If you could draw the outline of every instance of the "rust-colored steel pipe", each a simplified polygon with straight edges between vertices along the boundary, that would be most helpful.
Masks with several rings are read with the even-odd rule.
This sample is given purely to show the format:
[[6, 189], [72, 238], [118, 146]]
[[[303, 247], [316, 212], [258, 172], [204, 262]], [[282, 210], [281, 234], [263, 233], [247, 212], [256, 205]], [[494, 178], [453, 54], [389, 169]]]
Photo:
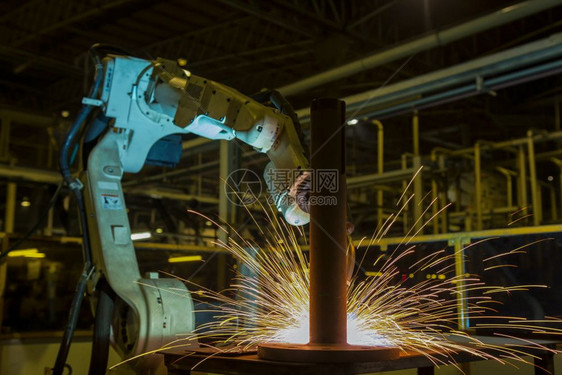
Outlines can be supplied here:
[[347, 243], [346, 214], [345, 143], [345, 102], [335, 99], [323, 98], [314, 100], [311, 107], [311, 160], [312, 174], [309, 200], [310, 206], [310, 305], [309, 318], [310, 340], [308, 344], [299, 344], [268, 342], [258, 345], [258, 357], [262, 359], [289, 362], [324, 363], [344, 363], [377, 361], [395, 359], [399, 357], [400, 352], [398, 348], [347, 344], [347, 312], [346, 247]]
[[310, 195], [310, 344], [347, 344], [347, 314], [346, 297], [347, 293], [346, 276], [346, 193], [345, 166], [345, 102], [330, 98], [321, 98], [313, 101], [311, 108], [311, 167], [313, 171], [312, 187]]

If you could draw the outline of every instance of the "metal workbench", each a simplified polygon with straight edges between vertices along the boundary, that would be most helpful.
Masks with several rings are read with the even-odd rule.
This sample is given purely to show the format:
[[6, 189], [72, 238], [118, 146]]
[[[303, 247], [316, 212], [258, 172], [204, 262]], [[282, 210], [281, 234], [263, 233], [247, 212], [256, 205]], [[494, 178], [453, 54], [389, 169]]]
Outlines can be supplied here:
[[[219, 354], [215, 352], [202, 349], [200, 353], [188, 355], [187, 351], [175, 350], [163, 352], [169, 375], [184, 375], [189, 374], [193, 371], [229, 375], [266, 375], [343, 375], [362, 374], [416, 368], [419, 375], [434, 375], [434, 364], [425, 356], [415, 353], [402, 353], [399, 359], [393, 360], [373, 362], [320, 364], [284, 362], [266, 361], [258, 358], [256, 352]], [[536, 375], [554, 374], [554, 355], [549, 351], [538, 349], [526, 349], [525, 351], [538, 357], [534, 359]], [[522, 342], [503, 338], [484, 336], [475, 336], [480, 340], [486, 343], [507, 346]], [[464, 363], [483, 360], [481, 358], [465, 353], [453, 355], [454, 360], [458, 363]], [[554, 349], [561, 342], [552, 340], [532, 340], [536, 343], [549, 348]], [[437, 358], [446, 359], [444, 355], [433, 353]]]

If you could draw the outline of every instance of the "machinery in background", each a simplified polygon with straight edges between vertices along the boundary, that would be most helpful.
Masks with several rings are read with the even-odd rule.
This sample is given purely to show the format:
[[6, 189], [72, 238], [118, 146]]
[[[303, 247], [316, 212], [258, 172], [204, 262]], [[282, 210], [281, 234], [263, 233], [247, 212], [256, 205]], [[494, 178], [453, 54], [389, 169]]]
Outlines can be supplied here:
[[[101, 60], [98, 48], [92, 48], [97, 73], [91, 94], [83, 99], [84, 107], [70, 131], [61, 153], [61, 170], [66, 182], [75, 194], [83, 221], [85, 266], [54, 370], [55, 375], [62, 373], [73, 330], [74, 314], [86, 287], [95, 297], [96, 318], [90, 374], [105, 373], [110, 338], [122, 358], [129, 358], [159, 348], [194, 328], [193, 304], [185, 285], [176, 279], [142, 278], [138, 268], [121, 183], [123, 172], [136, 173], [146, 164], [173, 166], [179, 161], [181, 153], [181, 134], [191, 133], [214, 140], [239, 140], [268, 155], [271, 160], [265, 170], [265, 179], [278, 209], [291, 225], [302, 225], [308, 222], [307, 168], [308, 162], [298, 134], [297, 119], [289, 105], [280, 96], [273, 94], [270, 99], [279, 109], [268, 107], [228, 87], [195, 75], [168, 60], [149, 61], [119, 54], [109, 54]], [[85, 133], [82, 149], [86, 165], [78, 179], [69, 172], [73, 157], [79, 146], [78, 133]], [[160, 356], [148, 355], [135, 360], [134, 367], [138, 372], [147, 372], [159, 365]], [[289, 181], [275, 181], [275, 170], [301, 171], [290, 174]]]

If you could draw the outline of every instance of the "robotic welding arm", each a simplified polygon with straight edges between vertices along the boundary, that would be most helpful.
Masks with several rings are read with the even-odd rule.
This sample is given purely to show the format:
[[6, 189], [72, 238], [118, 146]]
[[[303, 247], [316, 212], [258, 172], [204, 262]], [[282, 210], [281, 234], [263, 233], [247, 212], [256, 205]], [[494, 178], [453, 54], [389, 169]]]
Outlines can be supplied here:
[[[161, 59], [153, 61], [117, 55], [108, 55], [103, 61], [103, 81], [99, 92], [82, 100], [84, 104], [98, 107], [108, 126], [91, 124], [85, 140], [97, 140], [87, 159], [87, 167], [82, 175], [83, 192], [92, 260], [95, 270], [89, 284], [89, 291], [94, 294], [98, 280], [105, 279], [116, 296], [114, 312], [111, 321], [114, 345], [121, 356], [127, 359], [158, 348], [176, 339], [177, 335], [192, 332], [194, 325], [193, 304], [185, 285], [176, 279], [161, 279], [141, 276], [136, 258], [121, 185], [123, 172], [136, 173], [142, 168], [156, 143], [171, 135], [191, 133], [214, 140], [239, 140], [268, 155], [271, 161], [266, 168], [265, 178], [278, 209], [291, 225], [303, 225], [309, 221], [306, 192], [308, 162], [291, 118], [273, 108], [267, 107], [231, 88], [195, 75], [179, 67], [176, 62]], [[160, 359], [147, 355], [134, 363], [139, 372], [157, 366]], [[284, 181], [276, 181], [277, 176], [283, 176]], [[288, 171], [292, 173], [275, 173], [279, 171]]]
[[[230, 140], [237, 139], [268, 155], [271, 161], [266, 167], [264, 177], [273, 200], [290, 225], [305, 225], [309, 220], [307, 202], [302, 187], [306, 180], [308, 163], [293, 122], [290, 117], [260, 103], [225, 85], [194, 75], [178, 66], [174, 61], [159, 59], [153, 62], [124, 56], [112, 56], [105, 59], [105, 79], [101, 98], [106, 116], [115, 119], [114, 128], [129, 133], [128, 142], [120, 153], [125, 172], [138, 172], [144, 164], [149, 151], [155, 142], [167, 135], [177, 133], [192, 133], [212, 140]], [[276, 177], [284, 179], [279, 181]]]

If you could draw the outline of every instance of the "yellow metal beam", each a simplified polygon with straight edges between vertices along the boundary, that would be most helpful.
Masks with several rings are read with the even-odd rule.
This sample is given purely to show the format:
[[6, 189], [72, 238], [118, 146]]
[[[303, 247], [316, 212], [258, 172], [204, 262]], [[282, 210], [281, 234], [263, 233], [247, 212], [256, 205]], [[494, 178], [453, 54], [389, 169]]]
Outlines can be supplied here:
[[[376, 126], [378, 130], [377, 135], [377, 164], [378, 168], [377, 173], [382, 174], [384, 171], [384, 128], [382, 123], [378, 120], [372, 120], [371, 123]], [[379, 188], [377, 191], [377, 228], [381, 227], [383, 223], [383, 203], [384, 199], [383, 190]]]
[[537, 178], [534, 145], [534, 135], [532, 130], [527, 131], [527, 148], [528, 152], [529, 174], [530, 181], [533, 212], [533, 221], [534, 225], [540, 225], [542, 218], [542, 210], [539, 198], [539, 193], [537, 183]]
[[459, 237], [449, 241], [449, 246], [453, 246], [454, 250], [455, 268], [455, 275], [457, 278], [456, 283], [456, 288], [457, 314], [458, 312], [457, 321], [457, 326], [459, 330], [463, 331], [469, 328], [469, 313], [466, 292], [466, 287], [464, 279], [466, 272], [465, 263], [464, 248], [470, 244], [470, 238]]
[[420, 235], [415, 237], [404, 239], [404, 237], [390, 237], [375, 241], [368, 241], [354, 240], [353, 242], [356, 247], [374, 246], [386, 247], [392, 245], [397, 245], [408, 241], [412, 243], [445, 242], [459, 238], [467, 238], [472, 239], [479, 238], [502, 237], [531, 234], [538, 234], [557, 233], [562, 231], [562, 226], [559, 224], [547, 225], [527, 227], [509, 228], [503, 228], [477, 231], [436, 234]]

